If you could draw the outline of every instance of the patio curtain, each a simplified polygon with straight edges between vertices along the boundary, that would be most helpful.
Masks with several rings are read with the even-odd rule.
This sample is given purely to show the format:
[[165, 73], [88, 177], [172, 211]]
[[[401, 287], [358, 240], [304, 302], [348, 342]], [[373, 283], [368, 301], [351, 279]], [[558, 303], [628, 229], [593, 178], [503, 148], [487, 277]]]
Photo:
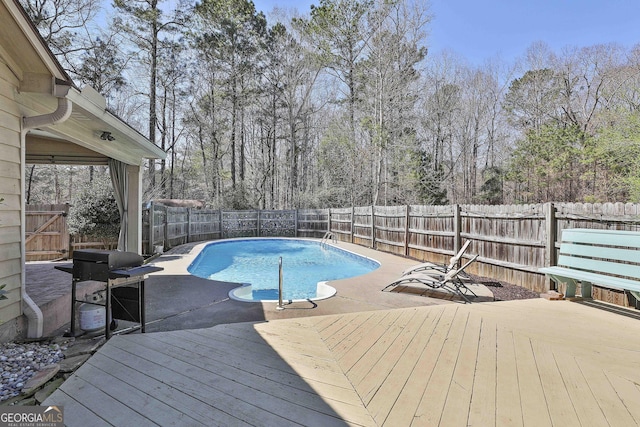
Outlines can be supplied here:
[[127, 216], [128, 212], [128, 184], [127, 166], [125, 163], [109, 158], [108, 163], [116, 201], [119, 211], [121, 220], [119, 237], [118, 242], [118, 250], [127, 251], [128, 226]]

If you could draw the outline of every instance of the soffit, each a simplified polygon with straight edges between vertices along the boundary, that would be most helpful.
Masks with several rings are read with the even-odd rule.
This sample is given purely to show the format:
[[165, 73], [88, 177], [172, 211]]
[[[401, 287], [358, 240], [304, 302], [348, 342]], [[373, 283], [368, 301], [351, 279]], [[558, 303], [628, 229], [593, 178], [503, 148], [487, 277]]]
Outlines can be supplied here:
[[78, 165], [107, 165], [108, 157], [104, 155], [89, 149], [61, 139], [53, 138], [46, 133], [35, 131], [27, 135], [26, 140], [26, 153], [25, 158], [27, 164], [55, 164]]
[[52, 54], [31, 22], [26, 16], [22, 8], [14, 0], [0, 0], [0, 58], [11, 70], [22, 83], [27, 73], [46, 75], [63, 80], [69, 80], [66, 73]]
[[[98, 164], [94, 154], [110, 158], [134, 165], [140, 165], [144, 159], [158, 159], [165, 158], [166, 154], [141, 134], [105, 109], [103, 98], [90, 88], [79, 91], [72, 87], [66, 97], [72, 101], [72, 113], [69, 119], [57, 125], [48, 125], [32, 131], [27, 135], [27, 141], [39, 136], [45, 139], [37, 145], [27, 145], [26, 158], [30, 161], [46, 162], [46, 151], [47, 143], [54, 149], [61, 144], [55, 141], [65, 141], [78, 146], [75, 157], [71, 157], [71, 146], [65, 145], [65, 158], [76, 164], [82, 164], [80, 159], [86, 154], [88, 164]], [[37, 93], [22, 93], [17, 96], [25, 117], [50, 113], [58, 107], [56, 98]], [[109, 132], [113, 140], [101, 139], [102, 132]], [[61, 155], [52, 161], [63, 162]], [[37, 153], [29, 150], [38, 148]]]

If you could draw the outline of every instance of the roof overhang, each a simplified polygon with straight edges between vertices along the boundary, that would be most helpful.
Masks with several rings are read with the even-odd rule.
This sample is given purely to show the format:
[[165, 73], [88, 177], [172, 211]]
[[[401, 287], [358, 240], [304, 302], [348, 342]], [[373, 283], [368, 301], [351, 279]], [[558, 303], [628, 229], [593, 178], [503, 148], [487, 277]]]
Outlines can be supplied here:
[[[0, 61], [4, 62], [19, 83], [18, 92], [14, 94], [21, 116], [26, 117], [45, 115], [57, 110], [58, 97], [64, 96], [72, 103], [72, 112], [69, 118], [58, 124], [40, 126], [26, 133], [26, 162], [32, 163], [99, 164], [106, 164], [106, 159], [111, 158], [133, 165], [140, 165], [144, 159], [163, 159], [167, 155], [144, 136], [115, 115], [107, 110], [105, 98], [88, 85], [81, 90], [76, 87], [50, 50], [29, 18], [16, 0], [0, 0]], [[71, 86], [65, 96], [58, 93], [59, 84]]]
[[[167, 153], [153, 144], [145, 137], [106, 109], [106, 103], [103, 97], [88, 85], [80, 91], [72, 87], [66, 96], [72, 103], [72, 112], [70, 118], [59, 124], [47, 126], [31, 131], [26, 138], [27, 142], [26, 159], [28, 163], [93, 164], [105, 164], [108, 157], [127, 163], [139, 165], [145, 159], [164, 159]], [[19, 94], [23, 106], [30, 111], [25, 116], [45, 114], [56, 109], [57, 102], [56, 98], [32, 92]]]

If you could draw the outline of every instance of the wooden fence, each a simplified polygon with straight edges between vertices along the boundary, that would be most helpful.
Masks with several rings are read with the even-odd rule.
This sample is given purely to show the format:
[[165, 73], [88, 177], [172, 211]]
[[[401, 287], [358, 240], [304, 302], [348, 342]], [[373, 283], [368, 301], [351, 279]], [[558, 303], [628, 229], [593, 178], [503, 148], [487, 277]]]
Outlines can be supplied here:
[[67, 219], [71, 206], [67, 204], [35, 204], [25, 206], [25, 249], [26, 261], [46, 261], [72, 258], [74, 249], [85, 249], [89, 248], [100, 249], [117, 249], [117, 239], [95, 239], [90, 236], [78, 235], [70, 235], [68, 230]]
[[26, 205], [25, 212], [25, 253], [27, 261], [38, 261], [59, 259], [67, 256], [69, 251], [69, 234], [66, 220], [69, 210], [69, 204], [47, 204], [45, 205]]
[[[234, 211], [200, 210], [189, 208], [170, 208], [153, 204], [145, 213], [146, 223], [143, 234], [143, 243], [146, 253], [151, 253], [153, 248], [161, 246], [165, 249], [184, 243], [232, 237], [280, 236], [320, 238], [330, 230], [337, 239], [416, 259], [445, 263], [461, 246], [465, 240], [472, 240], [467, 254], [478, 254], [477, 262], [470, 266], [470, 273], [515, 284], [540, 292], [548, 290], [551, 284], [543, 275], [537, 272], [538, 268], [554, 264], [562, 230], [566, 228], [595, 228], [640, 230], [640, 204], [613, 204], [547, 203], [543, 204], [490, 206], [484, 205], [412, 206], [371, 206], [331, 209], [267, 211]], [[600, 299], [619, 301], [624, 296], [613, 294], [602, 295]]]
[[152, 203], [148, 208], [143, 210], [143, 252], [150, 254], [160, 248], [164, 250], [186, 243], [225, 238], [251, 237], [322, 237], [329, 227], [329, 210], [280, 210], [236, 211], [214, 210], [190, 208], [170, 207]]

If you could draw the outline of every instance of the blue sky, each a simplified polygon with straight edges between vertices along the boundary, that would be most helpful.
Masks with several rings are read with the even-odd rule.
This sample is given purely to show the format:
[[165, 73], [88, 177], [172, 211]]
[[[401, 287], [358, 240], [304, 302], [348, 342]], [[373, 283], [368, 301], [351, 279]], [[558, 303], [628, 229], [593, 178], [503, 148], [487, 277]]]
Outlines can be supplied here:
[[[640, 42], [640, 0], [431, 0], [431, 12], [434, 16], [429, 26], [430, 33], [427, 43], [432, 53], [438, 53], [445, 49], [455, 52], [474, 65], [480, 65], [486, 60], [498, 55], [508, 63], [525, 54], [527, 48], [534, 42], [545, 41], [556, 53], [566, 46], [588, 46], [613, 42], [617, 42], [628, 48]], [[297, 8], [300, 12], [307, 13], [311, 4], [319, 4], [319, 0], [254, 0], [257, 9], [267, 13], [275, 6], [286, 8]]]
[[503, 0], [481, 1], [459, 0], [432, 0], [434, 18], [431, 24], [431, 36], [428, 44], [436, 51], [448, 48], [458, 53], [474, 64], [481, 64], [485, 60], [498, 54], [505, 60], [510, 61], [525, 54], [527, 48], [534, 42], [545, 41], [556, 53], [566, 46], [582, 47], [614, 42], [630, 47], [640, 42], [640, 0]]

